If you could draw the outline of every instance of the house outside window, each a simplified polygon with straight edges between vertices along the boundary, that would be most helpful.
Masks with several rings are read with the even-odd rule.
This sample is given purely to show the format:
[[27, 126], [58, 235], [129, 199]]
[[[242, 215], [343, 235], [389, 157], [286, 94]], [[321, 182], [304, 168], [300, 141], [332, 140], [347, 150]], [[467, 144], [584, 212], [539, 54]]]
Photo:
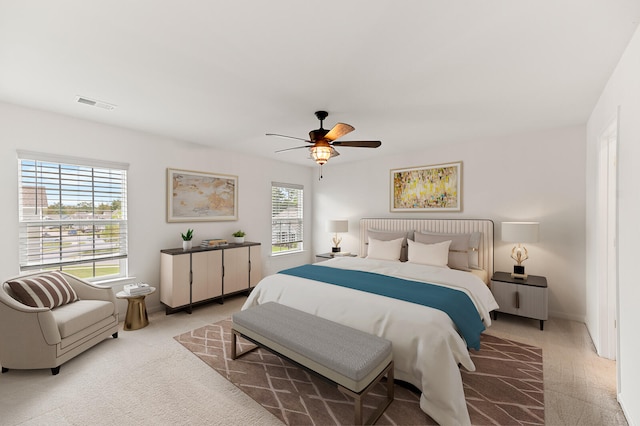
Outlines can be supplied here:
[[276, 255], [289, 253], [300, 252], [303, 250], [303, 230], [304, 226], [303, 209], [303, 185], [272, 182], [272, 254]]
[[103, 280], [127, 276], [127, 168], [127, 164], [81, 159], [46, 154], [18, 151], [19, 191], [19, 259], [21, 272], [49, 270], [61, 270], [84, 279]]

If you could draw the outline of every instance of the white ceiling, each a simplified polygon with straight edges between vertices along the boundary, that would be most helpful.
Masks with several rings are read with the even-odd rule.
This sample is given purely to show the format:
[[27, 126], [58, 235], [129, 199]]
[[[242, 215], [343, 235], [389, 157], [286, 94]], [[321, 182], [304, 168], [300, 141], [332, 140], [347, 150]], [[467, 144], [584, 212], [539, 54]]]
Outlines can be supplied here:
[[[341, 155], [330, 162], [356, 161], [374, 156], [422, 149], [427, 146], [585, 123], [607, 80], [640, 21], [640, 0], [403, 0], [327, 0], [320, 2], [296, 0], [182, 0], [94, 0], [0, 0], [0, 100], [206, 145], [313, 166], [304, 149], [275, 154], [276, 150], [305, 144], [263, 135], [270, 132], [306, 138], [308, 131], [319, 127], [313, 111], [323, 109], [330, 112], [325, 128], [342, 121], [357, 128], [342, 140], [383, 140], [379, 149], [340, 148]], [[76, 94], [118, 105], [113, 112], [76, 103]]]

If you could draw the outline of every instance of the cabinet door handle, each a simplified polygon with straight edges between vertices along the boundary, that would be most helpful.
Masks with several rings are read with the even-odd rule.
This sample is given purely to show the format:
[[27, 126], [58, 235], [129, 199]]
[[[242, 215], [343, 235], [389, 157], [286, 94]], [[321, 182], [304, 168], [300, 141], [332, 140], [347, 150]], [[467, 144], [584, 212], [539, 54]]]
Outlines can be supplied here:
[[519, 292], [516, 291], [515, 295], [516, 309], [519, 309], [520, 307], [520, 303]]

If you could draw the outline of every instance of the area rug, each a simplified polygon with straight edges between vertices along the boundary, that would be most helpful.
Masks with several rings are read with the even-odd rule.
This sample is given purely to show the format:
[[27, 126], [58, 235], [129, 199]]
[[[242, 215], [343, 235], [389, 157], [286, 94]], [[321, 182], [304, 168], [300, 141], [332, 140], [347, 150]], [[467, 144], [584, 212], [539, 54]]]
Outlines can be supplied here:
[[[222, 321], [193, 330], [175, 337], [178, 342], [288, 425], [306, 425], [353, 424], [353, 402], [325, 380], [263, 349], [258, 349], [236, 360], [231, 360], [231, 319]], [[488, 335], [482, 335], [480, 351], [470, 351], [477, 370], [472, 372], [461, 369], [466, 400], [472, 424], [527, 425], [544, 424], [544, 406], [542, 352], [539, 348]], [[437, 424], [419, 408], [419, 393], [409, 385], [396, 383], [394, 400], [376, 424], [424, 425]], [[379, 385], [365, 401], [364, 419], [385, 395], [386, 390], [383, 384]], [[239, 340], [243, 349], [251, 347], [251, 343]]]

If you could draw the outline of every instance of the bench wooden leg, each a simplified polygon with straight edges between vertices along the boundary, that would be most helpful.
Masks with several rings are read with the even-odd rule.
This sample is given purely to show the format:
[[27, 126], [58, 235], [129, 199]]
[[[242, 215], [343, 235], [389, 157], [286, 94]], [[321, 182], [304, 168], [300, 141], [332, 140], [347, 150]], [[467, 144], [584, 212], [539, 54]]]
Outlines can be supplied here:
[[[387, 367], [380, 373], [372, 383], [359, 393], [354, 392], [344, 387], [339, 385], [338, 389], [342, 392], [354, 398], [355, 411], [354, 416], [354, 424], [358, 425], [369, 424], [374, 424], [384, 412], [394, 399], [394, 374], [393, 361], [391, 361]], [[387, 379], [387, 397], [370, 416], [364, 424], [363, 422], [363, 400], [375, 385], [386, 375]]]

